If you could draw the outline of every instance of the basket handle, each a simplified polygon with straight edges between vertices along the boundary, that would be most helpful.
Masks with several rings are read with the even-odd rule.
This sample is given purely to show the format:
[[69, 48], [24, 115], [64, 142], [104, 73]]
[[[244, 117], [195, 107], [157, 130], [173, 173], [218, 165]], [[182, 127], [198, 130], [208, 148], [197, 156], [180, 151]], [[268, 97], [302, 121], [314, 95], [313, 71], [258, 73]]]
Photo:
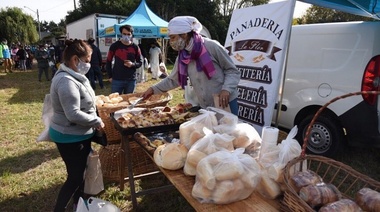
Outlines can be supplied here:
[[301, 157], [305, 157], [306, 152], [306, 148], [309, 135], [310, 135], [311, 129], [314, 123], [320, 114], [326, 107], [335, 102], [341, 99], [357, 95], [368, 94], [379, 95], [380, 93], [380, 91], [358, 91], [360, 92], [356, 92], [348, 93], [344, 95], [336, 97], [331, 100], [324, 105], [320, 108], [319, 109], [314, 116], [307, 128], [303, 142], [302, 148]]

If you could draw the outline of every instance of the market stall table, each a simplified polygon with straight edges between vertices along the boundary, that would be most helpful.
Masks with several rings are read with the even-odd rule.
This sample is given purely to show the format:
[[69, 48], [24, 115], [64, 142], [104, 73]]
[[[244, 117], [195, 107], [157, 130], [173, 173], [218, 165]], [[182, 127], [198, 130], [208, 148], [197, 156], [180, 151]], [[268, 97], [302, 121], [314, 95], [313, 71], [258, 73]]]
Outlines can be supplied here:
[[[153, 192], [163, 191], [169, 189], [173, 186], [178, 190], [193, 208], [197, 211], [224, 211], [228, 212], [243, 211], [250, 211], [271, 212], [280, 211], [280, 202], [276, 200], [271, 200], [263, 198], [257, 193], [252, 193], [247, 199], [232, 203], [223, 205], [211, 204], [202, 204], [191, 195], [193, 186], [195, 182], [195, 177], [188, 176], [184, 175], [183, 170], [171, 171], [159, 167], [161, 171], [172, 184], [173, 185], [169, 185], [137, 192], [135, 190], [134, 182], [135, 178], [132, 171], [128, 171], [128, 179], [130, 187], [132, 204], [134, 208], [137, 208], [137, 202], [136, 197], [142, 195]], [[121, 127], [112, 114], [111, 113], [111, 118], [116, 128], [121, 134], [122, 137], [121, 141], [122, 148], [125, 153], [125, 158], [121, 160], [121, 168], [125, 167], [125, 161], [127, 164], [128, 170], [132, 170], [133, 166], [130, 151], [129, 142], [136, 142], [146, 153], [153, 160], [152, 153], [147, 150], [144, 145], [132, 138], [135, 133], [139, 132], [143, 134], [150, 134], [164, 132], [175, 131], [179, 129], [179, 124], [152, 127], [148, 128], [134, 128], [130, 129]], [[121, 172], [120, 177], [121, 183], [125, 180], [123, 172]], [[120, 189], [123, 189], [123, 185], [121, 185]]]

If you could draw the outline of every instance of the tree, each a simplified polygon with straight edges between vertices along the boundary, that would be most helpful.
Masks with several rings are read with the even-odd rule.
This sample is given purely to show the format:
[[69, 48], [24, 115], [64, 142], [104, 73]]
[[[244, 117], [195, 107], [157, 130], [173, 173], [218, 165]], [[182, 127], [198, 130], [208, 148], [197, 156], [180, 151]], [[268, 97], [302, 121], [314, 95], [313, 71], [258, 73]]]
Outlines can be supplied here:
[[297, 22], [300, 24], [323, 23], [332, 22], [339, 22], [358, 21], [371, 21], [374, 19], [361, 16], [355, 15], [354, 15], [336, 10], [317, 6], [314, 5], [307, 9], [305, 15], [298, 19], [297, 18]]
[[33, 18], [29, 15], [24, 14], [20, 8], [14, 7], [8, 7], [5, 9], [0, 9], [0, 38], [4, 38], [8, 40], [9, 43], [15, 43], [19, 42], [28, 44], [37, 42], [39, 38], [38, 32], [35, 26]]

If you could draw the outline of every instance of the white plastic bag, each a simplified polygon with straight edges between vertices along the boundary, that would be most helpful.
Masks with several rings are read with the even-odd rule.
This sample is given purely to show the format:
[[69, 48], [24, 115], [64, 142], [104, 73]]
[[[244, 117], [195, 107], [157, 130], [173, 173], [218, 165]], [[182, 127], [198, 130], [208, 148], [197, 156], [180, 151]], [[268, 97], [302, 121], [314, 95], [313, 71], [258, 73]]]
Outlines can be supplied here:
[[87, 206], [84, 200], [80, 197], [77, 207], [76, 212], [120, 212], [120, 209], [116, 207], [116, 206], [109, 202], [98, 198], [90, 197], [87, 202]]
[[36, 140], [39, 142], [42, 141], [51, 141], [49, 134], [49, 132], [50, 122], [53, 115], [53, 109], [50, 94], [46, 94], [44, 100], [42, 115], [42, 120], [45, 126], [44, 130], [41, 133]]
[[196, 181], [192, 190], [192, 196], [202, 203], [225, 204], [245, 199], [254, 191], [260, 180], [260, 167], [256, 160], [246, 154], [243, 154], [245, 148], [238, 148], [233, 152], [222, 150], [209, 155], [201, 160], [198, 165], [196, 171]]
[[88, 157], [87, 162], [87, 166], [85, 174], [85, 180], [84, 193], [92, 195], [96, 195], [102, 191], [104, 190], [104, 185], [102, 173], [100, 160], [99, 158], [99, 154], [95, 151], [91, 151]]
[[196, 141], [197, 140], [191, 140], [191, 135], [192, 133], [198, 131], [196, 132], [202, 133], [204, 127], [208, 128], [208, 129], [212, 130], [214, 126], [218, 125], [217, 118], [216, 120], [215, 112], [202, 109], [198, 110], [201, 114], [195, 117], [188, 121], [181, 124], [179, 128], [179, 131], [180, 143], [184, 144], [189, 150]]

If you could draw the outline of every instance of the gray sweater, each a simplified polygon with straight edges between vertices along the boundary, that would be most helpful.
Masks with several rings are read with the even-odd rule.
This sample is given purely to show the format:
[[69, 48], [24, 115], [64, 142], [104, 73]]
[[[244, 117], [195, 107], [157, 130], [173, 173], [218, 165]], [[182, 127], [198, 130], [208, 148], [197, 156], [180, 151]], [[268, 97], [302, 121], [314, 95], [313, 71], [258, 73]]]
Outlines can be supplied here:
[[[223, 90], [230, 91], [230, 101], [238, 97], [237, 86], [240, 80], [240, 74], [232, 60], [227, 53], [224, 47], [222, 46], [216, 41], [210, 39], [204, 38], [205, 42], [205, 46], [210, 55], [217, 73], [209, 80], [203, 71], [198, 72], [196, 66], [196, 61], [191, 61], [188, 66], [188, 75], [200, 105], [203, 108], [214, 106], [213, 94], [219, 94]], [[178, 56], [171, 73], [169, 76], [153, 86], [154, 93], [162, 93], [171, 90], [180, 86], [178, 82]]]
[[101, 118], [98, 117], [96, 113], [95, 98], [95, 94], [86, 76], [78, 73], [65, 66], [64, 64], [61, 64], [59, 69], [53, 79], [50, 90], [51, 99], [54, 113], [50, 126], [55, 130], [64, 134], [79, 135], [84, 135], [93, 133], [93, 128], [101, 125]]

